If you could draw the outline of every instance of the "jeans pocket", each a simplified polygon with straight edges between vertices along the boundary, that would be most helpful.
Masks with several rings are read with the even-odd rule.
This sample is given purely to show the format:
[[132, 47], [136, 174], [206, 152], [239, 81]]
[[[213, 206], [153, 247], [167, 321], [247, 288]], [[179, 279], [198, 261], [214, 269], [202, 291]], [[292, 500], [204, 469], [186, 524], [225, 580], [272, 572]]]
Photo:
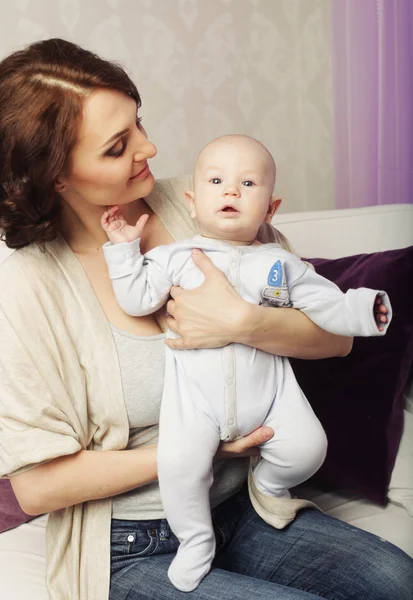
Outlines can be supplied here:
[[146, 530], [122, 529], [120, 530], [112, 529], [111, 538], [111, 552], [112, 558], [133, 555], [136, 557], [142, 557], [151, 555], [156, 551], [158, 544], [158, 533], [157, 529], [152, 528]]

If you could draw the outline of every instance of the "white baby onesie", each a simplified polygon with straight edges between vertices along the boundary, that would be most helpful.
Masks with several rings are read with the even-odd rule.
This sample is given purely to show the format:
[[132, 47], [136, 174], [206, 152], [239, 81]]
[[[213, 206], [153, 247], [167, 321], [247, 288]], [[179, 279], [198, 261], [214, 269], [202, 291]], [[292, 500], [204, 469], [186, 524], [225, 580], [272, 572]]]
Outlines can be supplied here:
[[[275, 436], [260, 447], [261, 459], [253, 473], [258, 490], [274, 496], [288, 498], [288, 489], [301, 483], [318, 470], [325, 458], [327, 443], [325, 434], [296, 380], [288, 360], [242, 344], [232, 344], [220, 349], [172, 350], [166, 347], [165, 383], [161, 409], [158, 454], [158, 471], [161, 494], [167, 520], [181, 543], [168, 574], [174, 586], [183, 591], [194, 590], [210, 569], [215, 551], [215, 539], [210, 514], [209, 491], [212, 481], [212, 462], [220, 441], [244, 436], [264, 424], [274, 428]], [[241, 297], [251, 303], [278, 306], [291, 306], [304, 312], [318, 325], [329, 332], [344, 335], [374, 336], [385, 334], [377, 329], [373, 311], [376, 295], [380, 294], [389, 312], [387, 326], [391, 319], [391, 307], [385, 292], [361, 288], [343, 294], [336, 285], [316, 273], [297, 258], [275, 244], [240, 246], [198, 235], [189, 240], [158, 247], [143, 256], [139, 249], [139, 241], [114, 245], [105, 243], [104, 252], [118, 302], [125, 312], [138, 317], [154, 312], [166, 302], [172, 284], [191, 290], [203, 284], [204, 276], [191, 259], [191, 249], [200, 248], [222, 270]], [[166, 337], [178, 337], [169, 330]]]

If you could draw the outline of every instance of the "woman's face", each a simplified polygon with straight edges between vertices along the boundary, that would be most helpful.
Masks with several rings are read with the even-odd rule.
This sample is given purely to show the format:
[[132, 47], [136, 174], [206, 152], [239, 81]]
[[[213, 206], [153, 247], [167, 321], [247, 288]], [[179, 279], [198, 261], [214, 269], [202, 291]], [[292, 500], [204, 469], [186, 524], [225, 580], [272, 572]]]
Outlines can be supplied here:
[[72, 205], [82, 203], [98, 206], [105, 206], [115, 204], [125, 204], [149, 194], [154, 186], [154, 178], [146, 161], [156, 155], [157, 149], [147, 138], [145, 130], [140, 123], [134, 99], [118, 91], [101, 89], [96, 91], [85, 100], [82, 120], [79, 132], [78, 142], [70, 158], [69, 173], [59, 178], [59, 183], [64, 185], [66, 189], [62, 196]]

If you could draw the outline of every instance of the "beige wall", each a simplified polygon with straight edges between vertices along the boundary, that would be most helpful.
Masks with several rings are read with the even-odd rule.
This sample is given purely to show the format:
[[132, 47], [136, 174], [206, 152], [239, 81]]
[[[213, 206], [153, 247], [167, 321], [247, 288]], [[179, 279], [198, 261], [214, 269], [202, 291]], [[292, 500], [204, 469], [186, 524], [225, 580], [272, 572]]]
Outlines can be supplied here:
[[274, 155], [278, 166], [277, 194], [284, 198], [284, 212], [334, 208], [331, 113], [330, 30], [329, 0], [0, 0], [0, 57], [33, 40], [50, 37], [63, 37], [74, 41], [108, 58], [120, 61], [134, 78], [142, 95], [144, 124], [160, 152], [153, 163], [153, 172], [159, 177], [190, 173], [195, 155], [205, 142], [218, 135], [229, 132], [247, 133], [260, 139]]

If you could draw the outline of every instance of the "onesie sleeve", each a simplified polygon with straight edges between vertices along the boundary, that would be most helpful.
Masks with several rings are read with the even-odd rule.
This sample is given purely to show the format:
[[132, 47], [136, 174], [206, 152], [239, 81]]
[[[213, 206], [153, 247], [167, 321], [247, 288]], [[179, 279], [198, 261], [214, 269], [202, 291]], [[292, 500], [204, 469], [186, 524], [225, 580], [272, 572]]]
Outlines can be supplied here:
[[[355, 289], [350, 289], [344, 294], [337, 285], [310, 269], [306, 268], [297, 278], [288, 281], [288, 286], [290, 297], [290, 301], [293, 307], [302, 311], [314, 322], [326, 331], [335, 334], [349, 336], [381, 336], [385, 334], [392, 317], [392, 311], [390, 301], [387, 293], [381, 290], [375, 290], [363, 287]], [[374, 315], [374, 304], [379, 295], [388, 311], [387, 318], [387, 323], [382, 325], [384, 331], [379, 331]], [[293, 264], [297, 259], [292, 256]]]
[[[54, 373], [50, 368], [51, 362], [46, 348], [41, 348], [40, 339], [35, 358], [31, 356], [23, 341], [19, 337], [15, 329], [0, 308], [0, 477], [18, 474], [58, 457], [73, 454], [82, 449], [80, 428], [76, 431], [73, 425], [76, 421], [73, 408], [64, 393], [64, 384], [56, 366]], [[44, 374], [41, 373], [41, 364], [45, 365]], [[61, 388], [56, 384], [59, 380]]]
[[143, 256], [140, 251], [140, 238], [132, 242], [116, 244], [106, 243], [103, 247], [104, 254], [113, 287], [118, 303], [125, 312], [133, 316], [143, 316], [155, 312], [164, 304], [168, 298], [172, 282], [168, 272], [168, 246], [162, 246], [155, 248]]

